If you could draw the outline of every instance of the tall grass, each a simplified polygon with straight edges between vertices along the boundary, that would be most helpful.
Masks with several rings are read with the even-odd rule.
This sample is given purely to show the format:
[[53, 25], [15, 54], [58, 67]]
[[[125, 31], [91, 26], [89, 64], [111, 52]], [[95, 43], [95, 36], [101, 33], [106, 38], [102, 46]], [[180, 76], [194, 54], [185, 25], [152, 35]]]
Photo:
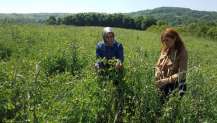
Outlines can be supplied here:
[[161, 106], [157, 88], [154, 83], [154, 66], [159, 55], [160, 44], [159, 40], [160, 36], [159, 32], [150, 32], [130, 30], [115, 28], [116, 39], [123, 44], [125, 53], [124, 71], [125, 74], [119, 86], [113, 84], [114, 78], [102, 79], [98, 78], [93, 65], [95, 61], [95, 45], [101, 38], [101, 27], [84, 27], [62, 26], [28, 25], [2, 25], [0, 28], [0, 44], [4, 44], [1, 49], [9, 49], [11, 53], [8, 60], [0, 60], [0, 121], [3, 122], [97, 122], [114, 122], [117, 114], [117, 101], [121, 99], [123, 110], [122, 118], [124, 122], [217, 122], [217, 97], [216, 93], [217, 87], [217, 64], [216, 42], [211, 41], [195, 37], [182, 35], [186, 45], [189, 55], [187, 79], [187, 92], [183, 98], [179, 100], [176, 90], [165, 104]]

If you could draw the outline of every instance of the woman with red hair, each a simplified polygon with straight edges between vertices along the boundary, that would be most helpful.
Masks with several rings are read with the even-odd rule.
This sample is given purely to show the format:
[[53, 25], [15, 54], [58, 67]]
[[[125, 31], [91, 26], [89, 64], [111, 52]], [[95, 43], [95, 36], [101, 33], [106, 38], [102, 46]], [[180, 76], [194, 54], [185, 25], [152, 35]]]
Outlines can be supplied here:
[[174, 89], [179, 88], [179, 93], [182, 97], [186, 89], [186, 85], [185, 84], [186, 78], [187, 64], [188, 58], [187, 51], [183, 42], [177, 31], [172, 28], [167, 28], [161, 35], [161, 42], [162, 46], [160, 56], [157, 62], [156, 67], [155, 74], [156, 84], [162, 93], [162, 97], [167, 97]]

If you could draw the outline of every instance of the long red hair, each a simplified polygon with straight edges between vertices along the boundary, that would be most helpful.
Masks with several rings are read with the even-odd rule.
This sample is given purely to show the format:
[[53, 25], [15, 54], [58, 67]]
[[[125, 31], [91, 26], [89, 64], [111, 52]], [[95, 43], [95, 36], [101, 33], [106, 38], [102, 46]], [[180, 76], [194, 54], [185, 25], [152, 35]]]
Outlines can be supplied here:
[[161, 34], [161, 41], [162, 47], [161, 48], [161, 52], [164, 52], [167, 48], [164, 44], [164, 40], [162, 40], [166, 37], [173, 38], [171, 39], [176, 39], [174, 44], [175, 46], [175, 50], [176, 48], [178, 55], [184, 47], [185, 50], [185, 48], [184, 44], [180, 36], [176, 30], [172, 28], [168, 28], [166, 29]]

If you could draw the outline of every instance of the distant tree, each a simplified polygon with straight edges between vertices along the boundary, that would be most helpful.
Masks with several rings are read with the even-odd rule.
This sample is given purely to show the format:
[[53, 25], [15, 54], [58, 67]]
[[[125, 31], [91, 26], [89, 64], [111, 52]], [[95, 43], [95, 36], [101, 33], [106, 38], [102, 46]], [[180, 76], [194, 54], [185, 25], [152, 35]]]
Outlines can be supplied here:
[[135, 20], [135, 28], [137, 29], [141, 29], [141, 25], [144, 20], [144, 17], [142, 16], [138, 16], [140, 17], [136, 17]]
[[162, 20], [158, 20], [160, 21], [157, 21], [157, 25], [159, 26], [168, 25], [168, 23]]
[[56, 19], [55, 17], [51, 16], [47, 21], [48, 24], [63, 24], [68, 25], [87, 26], [103, 26], [120, 27], [124, 28], [141, 29], [146, 29], [157, 22], [156, 19], [155, 19], [151, 17], [146, 17], [146, 18], [142, 16], [134, 19], [126, 15], [120, 14], [109, 14], [91, 13], [80, 13], [78, 14], [67, 16], [63, 18], [58, 18]]
[[123, 25], [121, 25], [125, 28], [134, 28], [135, 26], [135, 24], [134, 19], [130, 18], [131, 17], [124, 16], [122, 19], [122, 21]]
[[144, 30], [145, 30], [149, 27], [153, 25], [156, 25], [157, 24], [157, 20], [152, 17], [147, 17], [143, 19], [141, 25], [141, 29]]
[[57, 20], [56, 17], [52, 16], [50, 16], [47, 21], [47, 24], [53, 25], [57, 24]]
[[56, 23], [58, 25], [62, 24], [62, 20], [63, 22], [62, 18], [58, 17], [60, 18], [57, 18]]
[[207, 35], [212, 39], [217, 39], [217, 27], [212, 27], [207, 31]]

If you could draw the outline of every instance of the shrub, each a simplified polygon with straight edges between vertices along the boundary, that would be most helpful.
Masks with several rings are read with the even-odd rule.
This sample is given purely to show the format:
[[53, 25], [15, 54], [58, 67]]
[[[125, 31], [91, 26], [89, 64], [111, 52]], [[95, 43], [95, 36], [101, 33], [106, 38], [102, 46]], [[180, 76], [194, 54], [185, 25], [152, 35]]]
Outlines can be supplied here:
[[8, 60], [12, 53], [11, 49], [1, 44], [0, 45], [0, 60]]
[[67, 66], [67, 58], [63, 55], [56, 55], [52, 56], [49, 56], [44, 59], [42, 63], [43, 68], [44, 68], [47, 75], [52, 75], [65, 72], [67, 68], [68, 64]]

